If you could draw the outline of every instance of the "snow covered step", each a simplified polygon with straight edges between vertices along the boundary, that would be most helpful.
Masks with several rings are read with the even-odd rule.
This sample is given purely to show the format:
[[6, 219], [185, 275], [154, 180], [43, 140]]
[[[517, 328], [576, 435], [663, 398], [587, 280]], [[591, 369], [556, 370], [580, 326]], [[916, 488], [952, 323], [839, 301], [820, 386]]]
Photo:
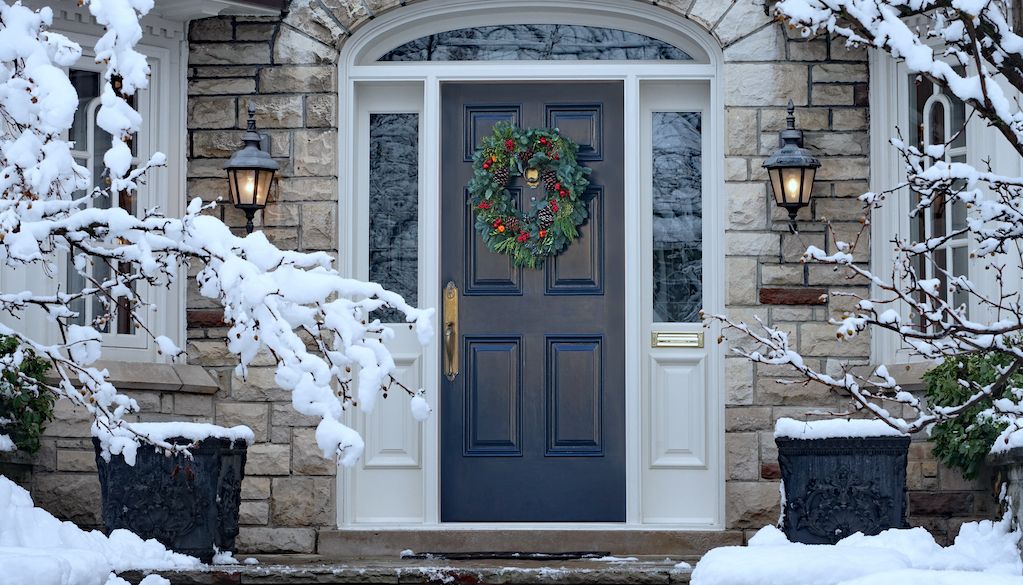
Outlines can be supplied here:
[[619, 556], [638, 555], [700, 556], [711, 548], [743, 544], [742, 531], [615, 530], [524, 530], [446, 529], [442, 530], [331, 530], [319, 532], [318, 554], [330, 559], [375, 558], [395, 557], [408, 549], [417, 553], [469, 553], [480, 552], [531, 553], [594, 552]]

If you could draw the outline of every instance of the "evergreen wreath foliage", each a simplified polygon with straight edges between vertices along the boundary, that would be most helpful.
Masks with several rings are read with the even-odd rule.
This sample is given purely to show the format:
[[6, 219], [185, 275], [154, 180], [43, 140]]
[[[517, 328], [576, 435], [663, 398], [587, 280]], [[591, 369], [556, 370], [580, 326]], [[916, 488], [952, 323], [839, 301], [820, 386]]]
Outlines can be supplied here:
[[[473, 159], [473, 176], [467, 187], [469, 194], [468, 203], [476, 214], [475, 226], [487, 247], [497, 253], [511, 256], [514, 265], [536, 268], [548, 257], [560, 254], [579, 236], [578, 228], [588, 217], [587, 202], [582, 198], [587, 186], [590, 169], [579, 165], [576, 159], [577, 145], [554, 129], [540, 128], [522, 129], [504, 121], [496, 125], [491, 135], [484, 138]], [[545, 196], [531, 198], [528, 210], [519, 209], [507, 185], [512, 177], [524, 175], [527, 169], [537, 169]]]

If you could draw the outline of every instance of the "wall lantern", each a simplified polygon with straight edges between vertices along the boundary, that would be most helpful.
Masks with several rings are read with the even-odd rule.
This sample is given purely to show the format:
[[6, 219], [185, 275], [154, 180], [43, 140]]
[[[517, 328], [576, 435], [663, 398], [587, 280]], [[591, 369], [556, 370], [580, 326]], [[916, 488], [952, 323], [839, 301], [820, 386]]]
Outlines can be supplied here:
[[242, 138], [245, 146], [234, 153], [225, 167], [228, 177], [230, 198], [235, 207], [243, 211], [247, 218], [246, 233], [252, 234], [253, 229], [253, 218], [256, 211], [265, 208], [276, 173], [280, 165], [272, 159], [267, 151], [260, 148], [263, 137], [256, 129], [255, 116], [255, 108], [251, 103], [248, 108], [248, 116], [247, 129]]
[[796, 232], [796, 216], [799, 209], [809, 205], [816, 171], [820, 166], [820, 161], [808, 153], [803, 147], [803, 132], [795, 128], [794, 105], [790, 99], [787, 108], [787, 127], [780, 132], [780, 147], [762, 165], [768, 172], [776, 204], [788, 210], [791, 231]]

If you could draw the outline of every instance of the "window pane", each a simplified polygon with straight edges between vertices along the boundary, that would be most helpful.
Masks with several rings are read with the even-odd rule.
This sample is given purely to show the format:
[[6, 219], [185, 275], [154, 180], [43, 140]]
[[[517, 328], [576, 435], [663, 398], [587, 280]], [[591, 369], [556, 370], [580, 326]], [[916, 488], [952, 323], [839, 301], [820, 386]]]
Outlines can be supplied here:
[[[952, 274], [955, 276], [968, 276], [969, 252], [967, 246], [961, 246], [953, 249], [953, 259]], [[953, 293], [953, 306], [958, 307], [968, 302], [968, 293], [962, 290], [958, 290]]]
[[452, 61], [493, 60], [663, 60], [686, 61], [693, 59], [686, 52], [663, 41], [639, 34], [621, 30], [589, 26], [549, 24], [517, 24], [466, 28], [434, 34], [411, 41], [392, 50], [380, 57], [379, 61]]
[[702, 177], [701, 114], [694, 112], [655, 112], [652, 119], [653, 209], [653, 322], [698, 322], [702, 301]]
[[[412, 113], [370, 114], [369, 191], [369, 279], [401, 295], [413, 306], [418, 303], [418, 151], [419, 115]], [[378, 318], [383, 322], [405, 322], [403, 315], [393, 308], [374, 312], [371, 317]]]

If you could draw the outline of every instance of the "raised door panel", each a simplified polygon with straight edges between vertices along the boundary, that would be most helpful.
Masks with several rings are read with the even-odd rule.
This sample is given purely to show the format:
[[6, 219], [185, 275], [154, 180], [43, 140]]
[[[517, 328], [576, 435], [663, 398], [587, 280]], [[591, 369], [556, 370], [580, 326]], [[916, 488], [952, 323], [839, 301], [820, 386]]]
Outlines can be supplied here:
[[466, 387], [464, 411], [464, 455], [472, 457], [518, 456], [522, 454], [521, 434], [522, 416], [522, 403], [521, 340], [517, 337], [467, 337], [465, 342], [466, 352]]
[[699, 353], [689, 356], [652, 351], [650, 358], [651, 396], [649, 418], [650, 422], [649, 433], [651, 459], [650, 466], [656, 468], [702, 468], [707, 466], [707, 439], [706, 434], [708, 413], [706, 407], [706, 378], [705, 357]]
[[599, 456], [604, 454], [604, 435], [602, 426], [604, 401], [603, 340], [601, 336], [547, 336], [546, 371], [547, 444], [546, 456]]

